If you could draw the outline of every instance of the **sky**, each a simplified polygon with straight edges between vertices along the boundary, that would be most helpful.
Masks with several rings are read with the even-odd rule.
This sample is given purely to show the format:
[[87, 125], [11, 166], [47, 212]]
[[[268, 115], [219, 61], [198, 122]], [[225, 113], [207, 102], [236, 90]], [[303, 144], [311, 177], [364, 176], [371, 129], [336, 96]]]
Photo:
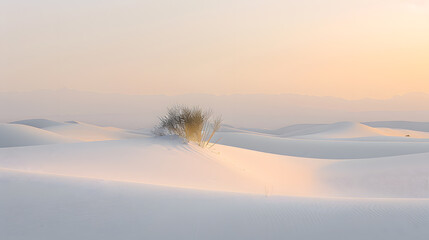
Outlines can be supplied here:
[[348, 99], [373, 98], [386, 98], [411, 92], [429, 92], [429, 2], [425, 0], [212, 0], [81, 0], [67, 1], [45, 0], [0, 0], [0, 92], [9, 92], [67, 88], [86, 91], [133, 94], [158, 94], [173, 95], [193, 93], [223, 94], [278, 94], [289, 93], [320, 96], [330, 96]]

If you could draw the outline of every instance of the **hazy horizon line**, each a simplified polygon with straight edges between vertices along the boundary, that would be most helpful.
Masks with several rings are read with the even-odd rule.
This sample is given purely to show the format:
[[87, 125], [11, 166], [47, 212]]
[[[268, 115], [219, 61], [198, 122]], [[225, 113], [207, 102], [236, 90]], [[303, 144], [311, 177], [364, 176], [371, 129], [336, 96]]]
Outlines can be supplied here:
[[188, 96], [202, 95], [207, 96], [214, 96], [218, 97], [225, 96], [280, 96], [284, 95], [295, 96], [314, 97], [323, 98], [329, 98], [340, 99], [348, 101], [373, 100], [389, 100], [393, 99], [397, 97], [402, 97], [410, 95], [420, 95], [429, 96], [429, 93], [423, 92], [414, 91], [401, 94], [396, 94], [386, 98], [363, 97], [361, 98], [346, 98], [337, 96], [321, 95], [314, 95], [299, 93], [236, 93], [224, 94], [202, 93], [191, 93], [169, 94], [146, 94], [115, 92], [99, 91], [83, 90], [70, 88], [66, 87], [54, 89], [37, 89], [33, 90], [13, 91], [1, 91], [0, 89], [0, 94], [30, 93], [40, 92], [44, 92], [46, 91], [50, 92], [65, 91], [88, 93], [98, 94], [105, 95], [113, 95], [136, 96], [163, 96], [167, 97]]

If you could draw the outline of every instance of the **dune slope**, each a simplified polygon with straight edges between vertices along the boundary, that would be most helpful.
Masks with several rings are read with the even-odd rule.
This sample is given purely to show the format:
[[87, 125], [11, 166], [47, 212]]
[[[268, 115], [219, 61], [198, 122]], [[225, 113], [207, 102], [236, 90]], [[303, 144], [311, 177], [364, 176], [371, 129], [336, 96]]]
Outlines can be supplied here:
[[11, 124], [18, 124], [30, 126], [38, 128], [44, 128], [54, 126], [64, 125], [64, 123], [50, 120], [46, 119], [25, 119], [27, 120], [23, 120], [11, 122]]
[[3, 194], [0, 200], [0, 238], [9, 240], [28, 239], [107, 239], [224, 239], [228, 240], [241, 239], [347, 239], [355, 240], [366, 239], [372, 240], [379, 239], [399, 240], [406, 239], [425, 240], [429, 234], [429, 200], [335, 199], [280, 197], [269, 197], [254, 195], [197, 191], [137, 184], [22, 173], [0, 170], [0, 188]]
[[219, 145], [209, 151], [190, 144], [185, 144], [180, 139], [165, 137], [123, 140], [76, 143], [26, 147], [21, 149], [11, 148], [0, 149], [0, 168], [18, 171], [86, 178], [91, 178], [118, 181], [215, 191], [249, 193], [248, 194], [323, 197], [403, 197], [408, 198], [429, 197], [429, 189], [426, 182], [429, 171], [427, 160], [429, 153], [369, 159], [342, 160], [306, 158], [272, 154], [233, 147]]
[[97, 141], [112, 140], [121, 139], [142, 137], [144, 135], [129, 132], [125, 130], [111, 127], [101, 127], [89, 124], [72, 121], [59, 125], [45, 127], [44, 130], [50, 131], [61, 135], [81, 141]]
[[16, 124], [0, 124], [0, 148], [11, 147], [27, 146], [34, 145], [41, 145], [58, 143], [62, 143], [73, 142], [73, 140], [51, 132], [37, 128], [29, 126]]
[[382, 157], [412, 154], [429, 152], [429, 142], [393, 141], [353, 141], [341, 139], [332, 140], [314, 139], [283, 138], [272, 136], [266, 136], [253, 134], [229, 132], [220, 132], [215, 135], [215, 139], [220, 139], [219, 143], [226, 145], [231, 146], [276, 154], [292, 156], [313, 158], [332, 159], [352, 159], [367, 158]]

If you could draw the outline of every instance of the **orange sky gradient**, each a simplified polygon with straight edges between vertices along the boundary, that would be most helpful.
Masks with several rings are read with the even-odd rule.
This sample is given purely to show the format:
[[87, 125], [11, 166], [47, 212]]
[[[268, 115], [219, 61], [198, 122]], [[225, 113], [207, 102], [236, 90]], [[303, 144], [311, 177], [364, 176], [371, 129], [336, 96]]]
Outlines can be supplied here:
[[300, 1], [258, 0], [180, 1], [166, 0], [154, 1], [120, 0], [36, 1], [17, 1], [7, 0], [0, 2], [0, 91], [28, 91], [42, 89], [70, 88], [80, 90], [134, 94], [163, 94], [172, 95], [190, 93], [229, 94], [239, 93], [243, 94], [258, 93], [269, 94], [292, 93], [353, 99], [364, 98], [386, 98], [410, 92], [429, 92], [429, 1], [408, 0], [306, 0]]

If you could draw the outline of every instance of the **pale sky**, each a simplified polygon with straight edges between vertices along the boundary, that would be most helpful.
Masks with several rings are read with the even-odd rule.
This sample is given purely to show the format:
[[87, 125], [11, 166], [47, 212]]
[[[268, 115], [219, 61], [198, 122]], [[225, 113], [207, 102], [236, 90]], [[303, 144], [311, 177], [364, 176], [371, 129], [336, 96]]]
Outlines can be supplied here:
[[228, 94], [272, 94], [291, 93], [322, 96], [331, 96], [353, 99], [369, 97], [374, 98], [385, 98], [410, 92], [429, 92], [429, 2], [425, 0], [198, 0], [81, 0], [68, 1], [47, 0], [0, 0], [0, 92], [68, 88], [87, 91], [138, 94], [164, 94], [171, 95], [191, 93]]

